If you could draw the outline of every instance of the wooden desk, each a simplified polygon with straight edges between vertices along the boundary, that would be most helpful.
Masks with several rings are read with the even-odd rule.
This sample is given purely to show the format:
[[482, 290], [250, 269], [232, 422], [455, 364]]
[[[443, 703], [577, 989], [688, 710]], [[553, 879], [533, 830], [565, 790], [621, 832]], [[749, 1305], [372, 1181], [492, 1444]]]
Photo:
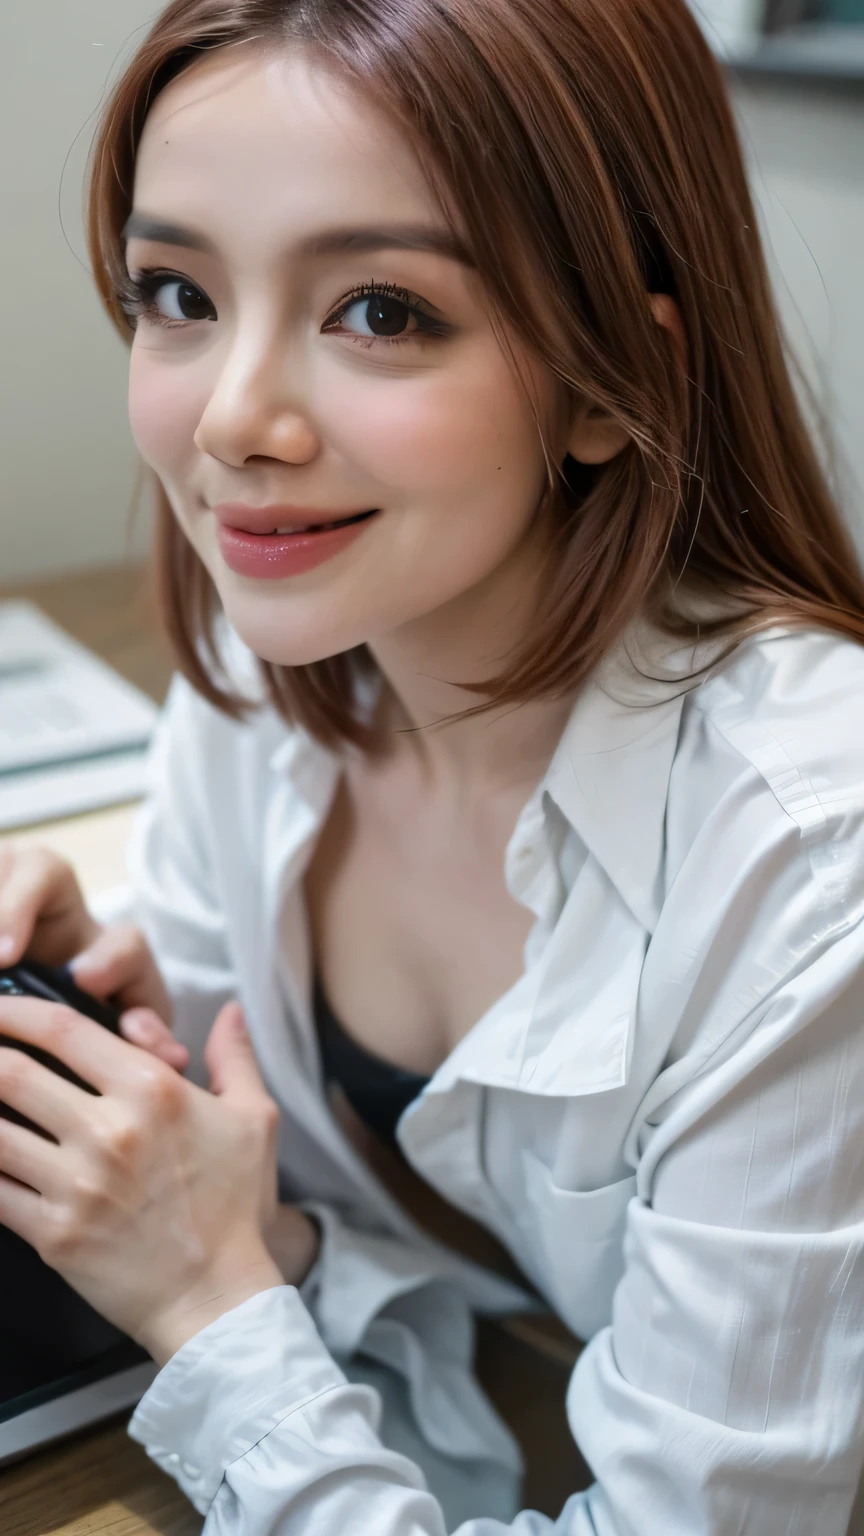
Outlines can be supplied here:
[[[68, 1440], [0, 1474], [0, 1536], [197, 1536], [202, 1521], [171, 1481], [160, 1473], [125, 1433], [125, 1418]], [[568, 1496], [591, 1479], [570, 1437], [564, 1413], [564, 1394], [575, 1354], [573, 1340], [552, 1320], [524, 1318], [502, 1326], [483, 1323], [479, 1328], [477, 1369], [487, 1393], [522, 1444], [527, 1467], [525, 1505], [556, 1517]], [[167, 648], [159, 633], [145, 572], [111, 569], [0, 591], [0, 597], [27, 597], [161, 703], [172, 671]], [[123, 880], [123, 852], [135, 806], [121, 806], [15, 832], [14, 837], [52, 848], [73, 863], [85, 892], [91, 895]]]
[[175, 1483], [156, 1469], [139, 1446], [127, 1437], [124, 1420], [85, 1433], [0, 1474], [0, 1530], [4, 1536], [200, 1536], [203, 1520], [175, 1487]]

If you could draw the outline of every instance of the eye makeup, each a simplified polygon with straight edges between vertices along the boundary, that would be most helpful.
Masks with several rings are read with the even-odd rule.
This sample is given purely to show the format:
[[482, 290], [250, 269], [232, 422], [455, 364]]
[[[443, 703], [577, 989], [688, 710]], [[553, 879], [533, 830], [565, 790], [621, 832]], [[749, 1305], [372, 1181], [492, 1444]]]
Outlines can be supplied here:
[[[339, 299], [322, 324], [321, 333], [346, 337], [365, 345], [400, 344], [429, 337], [445, 338], [456, 328], [417, 295], [395, 284], [371, 280], [354, 286]], [[202, 321], [215, 321], [218, 317], [215, 307], [201, 288], [179, 273], [165, 268], [151, 268], [124, 275], [117, 287], [117, 302], [132, 325], [143, 319], [164, 329], [174, 329]], [[170, 314], [159, 302], [159, 295], [174, 288], [174, 306], [180, 313]], [[346, 323], [355, 310], [357, 314], [353, 326]]]

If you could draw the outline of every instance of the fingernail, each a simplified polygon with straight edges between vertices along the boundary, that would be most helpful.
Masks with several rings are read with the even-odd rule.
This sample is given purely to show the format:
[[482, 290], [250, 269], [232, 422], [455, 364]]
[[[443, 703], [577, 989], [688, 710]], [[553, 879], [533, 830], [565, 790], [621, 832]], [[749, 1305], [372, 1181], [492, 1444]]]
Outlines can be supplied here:
[[15, 952], [16, 944], [15, 938], [7, 934], [0, 936], [0, 965], [5, 965], [10, 962]]
[[234, 1012], [233, 1026], [237, 1034], [246, 1038], [248, 1033], [244, 1016], [242, 1010], [238, 1007]]

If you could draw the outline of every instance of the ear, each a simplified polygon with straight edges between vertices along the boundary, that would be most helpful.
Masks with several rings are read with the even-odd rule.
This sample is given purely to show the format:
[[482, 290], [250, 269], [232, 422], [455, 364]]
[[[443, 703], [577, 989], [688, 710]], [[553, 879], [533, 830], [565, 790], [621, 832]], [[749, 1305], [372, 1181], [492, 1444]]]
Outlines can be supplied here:
[[[625, 429], [603, 408], [583, 399], [577, 405], [571, 419], [566, 451], [574, 460], [587, 465], [599, 465], [609, 462], [625, 449], [630, 439]], [[667, 294], [649, 294], [648, 301], [654, 319], [668, 334], [678, 366], [685, 372], [687, 367], [687, 343], [682, 317], [676, 301]]]
[[668, 294], [656, 293], [648, 296], [650, 306], [655, 322], [666, 331], [671, 342], [676, 361], [682, 372], [686, 373], [688, 368], [688, 348], [684, 325], [680, 309], [675, 299]]

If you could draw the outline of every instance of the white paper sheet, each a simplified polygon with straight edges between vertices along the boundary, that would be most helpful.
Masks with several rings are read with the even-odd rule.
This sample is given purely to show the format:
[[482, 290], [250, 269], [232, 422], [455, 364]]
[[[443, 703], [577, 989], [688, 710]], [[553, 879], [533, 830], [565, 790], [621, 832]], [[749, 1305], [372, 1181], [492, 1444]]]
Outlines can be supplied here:
[[0, 831], [138, 797], [143, 792], [146, 752], [159, 711], [150, 699], [48, 619], [36, 606], [25, 602], [0, 603]]

